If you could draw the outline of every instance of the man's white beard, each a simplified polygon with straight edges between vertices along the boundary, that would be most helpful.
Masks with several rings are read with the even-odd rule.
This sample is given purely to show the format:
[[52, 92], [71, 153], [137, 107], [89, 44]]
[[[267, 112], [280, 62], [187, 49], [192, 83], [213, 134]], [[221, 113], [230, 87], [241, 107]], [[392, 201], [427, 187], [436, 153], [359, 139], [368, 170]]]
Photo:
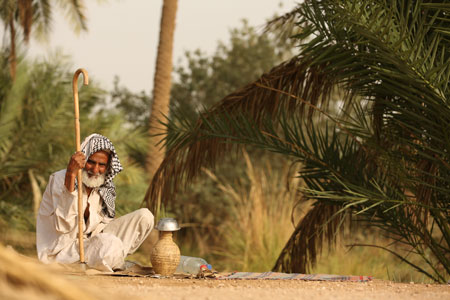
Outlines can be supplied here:
[[105, 181], [105, 174], [100, 174], [96, 176], [91, 176], [90, 178], [88, 173], [84, 168], [82, 171], [82, 181], [87, 187], [91, 188], [95, 188], [101, 186]]

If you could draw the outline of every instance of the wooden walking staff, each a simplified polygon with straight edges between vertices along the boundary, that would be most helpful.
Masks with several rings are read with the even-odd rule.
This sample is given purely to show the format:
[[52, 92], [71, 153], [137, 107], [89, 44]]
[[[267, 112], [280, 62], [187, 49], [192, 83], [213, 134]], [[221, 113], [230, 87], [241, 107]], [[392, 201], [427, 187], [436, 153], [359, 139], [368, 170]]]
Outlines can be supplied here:
[[[80, 140], [80, 131], [79, 112], [78, 89], [78, 78], [81, 72], [83, 75], [84, 85], [88, 85], [88, 74], [86, 70], [79, 68], [75, 73], [73, 79], [73, 96], [74, 100], [75, 120], [76, 152], [81, 151]], [[82, 170], [80, 169], [77, 174], [78, 190], [78, 232], [79, 246], [80, 262], [85, 264], [84, 254], [83, 231], [83, 224], [84, 218], [82, 199]]]

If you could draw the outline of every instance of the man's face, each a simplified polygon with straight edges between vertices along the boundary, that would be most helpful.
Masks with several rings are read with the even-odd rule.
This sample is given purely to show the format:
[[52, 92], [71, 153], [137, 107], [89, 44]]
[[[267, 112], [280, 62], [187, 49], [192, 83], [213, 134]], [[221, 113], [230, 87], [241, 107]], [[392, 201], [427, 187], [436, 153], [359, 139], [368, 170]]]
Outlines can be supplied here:
[[91, 188], [99, 187], [104, 183], [105, 179], [105, 172], [107, 171], [109, 159], [109, 154], [104, 151], [98, 151], [89, 157], [86, 163], [82, 173], [82, 180], [85, 185]]
[[109, 159], [109, 154], [102, 150], [97, 152], [96, 152], [89, 157], [86, 163], [84, 168], [87, 172], [89, 176], [89, 177], [96, 176], [104, 174], [107, 170]]

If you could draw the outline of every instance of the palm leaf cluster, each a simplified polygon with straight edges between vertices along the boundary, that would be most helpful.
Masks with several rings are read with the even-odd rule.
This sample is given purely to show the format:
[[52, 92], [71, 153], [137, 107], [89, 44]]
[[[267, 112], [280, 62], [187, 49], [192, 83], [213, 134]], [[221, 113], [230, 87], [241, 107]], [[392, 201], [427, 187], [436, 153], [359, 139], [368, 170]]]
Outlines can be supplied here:
[[[167, 124], [170, 134], [165, 140], [168, 147], [167, 155], [153, 179], [152, 186], [153, 205], [156, 210], [162, 201], [168, 201], [180, 188], [198, 175], [202, 167], [213, 167], [221, 158], [241, 145], [251, 145], [282, 154], [303, 166], [298, 174], [306, 184], [299, 188], [302, 199], [315, 201], [311, 209], [299, 223], [273, 268], [287, 272], [305, 272], [316, 259], [325, 241], [332, 245], [344, 225], [356, 222], [377, 228], [394, 240], [395, 245], [379, 245], [434, 280], [444, 282], [450, 273], [450, 230], [449, 226], [450, 180], [450, 96], [448, 83], [450, 78], [450, 5], [444, 1], [349, 1], [306, 0], [293, 11], [276, 21], [282, 23], [294, 20], [303, 32], [295, 37], [299, 42], [299, 52], [296, 57], [274, 68], [254, 82], [227, 96], [216, 105], [204, 111], [194, 123], [178, 112]], [[418, 254], [425, 263], [424, 267], [413, 263], [410, 258]], [[343, 108], [341, 113], [333, 113], [337, 105]]]
[[11, 77], [14, 79], [16, 75], [16, 70], [17, 62], [16, 51], [17, 37], [21, 37], [27, 44], [32, 36], [41, 39], [46, 39], [51, 29], [53, 12], [55, 4], [65, 11], [66, 17], [74, 28], [76, 32], [83, 30], [87, 30], [87, 24], [85, 13], [85, 9], [83, 1], [75, 0], [60, 0], [55, 2], [47, 0], [4, 0], [0, 2], [0, 18], [4, 26], [5, 30], [9, 35], [9, 65]]

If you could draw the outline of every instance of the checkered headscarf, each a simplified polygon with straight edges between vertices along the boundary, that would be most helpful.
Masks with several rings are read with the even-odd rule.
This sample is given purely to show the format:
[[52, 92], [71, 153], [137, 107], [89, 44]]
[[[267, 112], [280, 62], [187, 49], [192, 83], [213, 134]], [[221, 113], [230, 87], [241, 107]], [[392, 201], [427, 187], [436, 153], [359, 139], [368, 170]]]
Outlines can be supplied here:
[[114, 147], [110, 140], [104, 136], [94, 133], [89, 136], [85, 139], [81, 145], [81, 150], [85, 155], [87, 159], [93, 154], [98, 151], [103, 150], [110, 152], [108, 168], [106, 172], [104, 184], [99, 187], [99, 193], [104, 202], [104, 206], [103, 208], [109, 217], [113, 218], [115, 215], [115, 204], [116, 194], [113, 179], [117, 174], [123, 170], [123, 168], [120, 162]]

